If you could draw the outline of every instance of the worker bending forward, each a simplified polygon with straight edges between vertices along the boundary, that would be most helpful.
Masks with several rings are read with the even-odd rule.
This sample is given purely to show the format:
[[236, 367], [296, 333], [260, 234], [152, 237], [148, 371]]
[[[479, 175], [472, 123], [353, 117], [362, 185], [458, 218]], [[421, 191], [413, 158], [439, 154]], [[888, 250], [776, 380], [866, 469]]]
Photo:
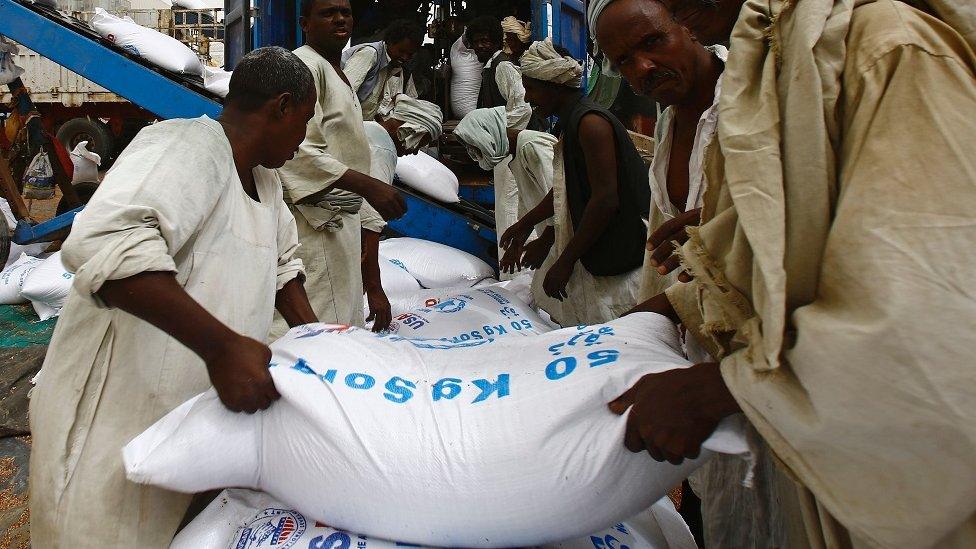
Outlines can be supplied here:
[[227, 408], [250, 413], [267, 407], [279, 397], [267, 368], [272, 353], [265, 344], [275, 306], [292, 326], [316, 321], [303, 289], [303, 262], [293, 257], [298, 244], [294, 219], [283, 203], [280, 183], [274, 170], [292, 157], [303, 138], [305, 122], [312, 116], [316, 96], [310, 72], [292, 53], [280, 48], [263, 48], [246, 55], [235, 70], [220, 119], [169, 120], [145, 128], [122, 153], [85, 210], [79, 214], [62, 251], [66, 267], [77, 274], [56, 330], [31, 402], [30, 417], [33, 445], [30, 468], [32, 546], [39, 548], [128, 547], [168, 547], [192, 497], [128, 481], [123, 470], [122, 447], [175, 407], [213, 385]]
[[636, 305], [646, 238], [646, 222], [650, 200], [646, 168], [625, 128], [612, 114], [583, 97], [580, 87], [582, 68], [567, 52], [558, 52], [549, 40], [533, 43], [520, 59], [527, 100], [545, 116], [558, 115], [560, 120], [560, 138], [554, 149], [553, 189], [543, 201], [503, 234], [501, 243], [505, 249], [523, 246], [536, 225], [554, 216], [554, 229], [542, 235], [554, 248], [535, 277], [533, 292], [541, 307], [562, 325], [602, 323], [617, 317]]

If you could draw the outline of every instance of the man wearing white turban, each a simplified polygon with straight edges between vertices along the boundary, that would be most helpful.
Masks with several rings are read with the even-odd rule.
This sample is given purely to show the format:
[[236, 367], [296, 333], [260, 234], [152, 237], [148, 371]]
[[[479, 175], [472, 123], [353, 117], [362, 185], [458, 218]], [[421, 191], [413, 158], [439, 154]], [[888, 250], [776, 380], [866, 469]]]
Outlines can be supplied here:
[[553, 189], [542, 202], [503, 234], [502, 243], [506, 249], [523, 247], [535, 225], [551, 217], [554, 228], [554, 248], [535, 277], [533, 287], [536, 299], [551, 316], [563, 325], [600, 323], [615, 318], [636, 304], [646, 231], [646, 219], [650, 200], [646, 168], [623, 125], [611, 113], [585, 98], [580, 90], [582, 66], [566, 52], [558, 50], [548, 41], [533, 43], [522, 57], [523, 80], [528, 101], [544, 115], [560, 115], [559, 141], [554, 150]]
[[[662, 273], [682, 269], [686, 280], [649, 302], [648, 308], [677, 318], [720, 359], [662, 376], [647, 376], [610, 406], [617, 413], [629, 412], [626, 447], [675, 462], [695, 455], [719, 418], [741, 409], [750, 419], [799, 495], [800, 511], [790, 516], [790, 529], [802, 531], [791, 547], [976, 547], [976, 382], [970, 345], [976, 312], [973, 306], [976, 227], [976, 117], [976, 13], [970, 0], [935, 0], [910, 4], [894, 0], [721, 0], [706, 8], [700, 0], [668, 0], [676, 17], [702, 36], [730, 29], [737, 12], [719, 106], [718, 139], [706, 156], [707, 188], [700, 227], [651, 236]], [[663, 45], [636, 35], [617, 61], [632, 62], [637, 79], [646, 77], [648, 53]]]

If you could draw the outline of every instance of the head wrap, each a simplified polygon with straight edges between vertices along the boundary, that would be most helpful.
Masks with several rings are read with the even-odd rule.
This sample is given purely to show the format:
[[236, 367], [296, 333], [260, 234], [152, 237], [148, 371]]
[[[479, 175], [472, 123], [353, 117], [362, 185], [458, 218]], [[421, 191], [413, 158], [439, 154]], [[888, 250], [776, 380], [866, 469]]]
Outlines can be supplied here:
[[587, 9], [587, 23], [589, 34], [594, 46], [593, 53], [594, 58], [598, 60], [602, 60], [602, 73], [610, 76], [619, 76], [609, 61], [600, 49], [596, 35], [597, 23], [604, 10], [616, 0], [592, 0]]
[[405, 122], [398, 130], [398, 137], [405, 149], [410, 150], [417, 148], [425, 135], [429, 135], [432, 143], [437, 141], [441, 135], [443, 116], [441, 109], [434, 103], [414, 98], [404, 94], [398, 96], [390, 118]]
[[503, 32], [507, 34], [509, 33], [517, 35], [517, 36], [522, 43], [530, 43], [532, 34], [531, 31], [531, 23], [520, 21], [513, 16], [509, 16], [504, 18], [501, 22]]
[[509, 142], [506, 129], [505, 106], [486, 109], [476, 109], [464, 117], [457, 125], [454, 134], [466, 147], [469, 154], [483, 170], [492, 170], [508, 156]]
[[578, 89], [581, 85], [583, 70], [579, 62], [570, 56], [563, 56], [554, 49], [551, 39], [548, 38], [544, 41], [534, 42], [523, 55], [520, 61], [523, 76]]

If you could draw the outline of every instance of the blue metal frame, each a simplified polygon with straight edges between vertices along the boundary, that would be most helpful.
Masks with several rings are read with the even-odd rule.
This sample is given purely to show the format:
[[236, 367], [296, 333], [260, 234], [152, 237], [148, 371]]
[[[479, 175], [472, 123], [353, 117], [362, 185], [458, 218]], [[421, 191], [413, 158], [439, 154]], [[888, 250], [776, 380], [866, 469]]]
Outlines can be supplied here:
[[58, 233], [66, 233], [71, 226], [75, 217], [83, 208], [79, 207], [40, 224], [31, 225], [27, 222], [22, 220], [18, 222], [13, 235], [12, 241], [19, 245], [26, 245], [41, 242], [46, 242], [57, 238]]
[[490, 251], [494, 249], [497, 236], [493, 228], [475, 223], [463, 214], [448, 209], [437, 203], [401, 189], [401, 193], [405, 198], [408, 209], [408, 215], [400, 219], [387, 223], [390, 229], [402, 235], [418, 237], [450, 246], [467, 252], [484, 260], [493, 266], [497, 266], [497, 260]]
[[220, 104], [113, 50], [93, 40], [55, 22], [11, 0], [0, 0], [0, 33], [123, 97], [163, 118], [181, 118], [196, 117], [206, 114], [215, 118], [222, 109]]

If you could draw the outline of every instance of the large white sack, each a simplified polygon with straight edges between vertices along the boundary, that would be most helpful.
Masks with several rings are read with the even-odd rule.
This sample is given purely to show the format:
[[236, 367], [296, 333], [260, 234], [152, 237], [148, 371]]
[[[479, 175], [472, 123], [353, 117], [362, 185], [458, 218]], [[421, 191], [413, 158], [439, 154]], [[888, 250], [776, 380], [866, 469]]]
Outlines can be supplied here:
[[100, 155], [87, 149], [88, 141], [81, 141], [70, 154], [73, 167], [72, 183], [95, 182], [99, 181], [98, 169], [101, 163]]
[[42, 260], [22, 253], [11, 265], [0, 271], [0, 305], [4, 305], [25, 303], [29, 300], [24, 298], [21, 294], [24, 283], [31, 272], [44, 261]]
[[389, 329], [390, 333], [413, 338], [439, 339], [455, 343], [495, 338], [534, 336], [552, 331], [555, 327], [538, 315], [530, 306], [506, 289], [493, 285], [457, 293], [434, 304], [395, 315]]
[[480, 281], [495, 276], [494, 269], [484, 261], [469, 253], [435, 242], [408, 237], [387, 239], [380, 242], [379, 251], [381, 258], [392, 260], [403, 267], [426, 288], [471, 287]]
[[464, 43], [462, 34], [450, 49], [450, 59], [452, 71], [450, 97], [452, 110], [455, 118], [460, 119], [477, 108], [478, 99], [480, 91], [484, 64], [479, 61], [473, 49], [467, 47]]
[[23, 284], [21, 295], [32, 302], [36, 311], [42, 320], [56, 316], [66, 301], [71, 288], [74, 275], [66, 270], [61, 260], [61, 252], [59, 251], [49, 256], [33, 269]]
[[422, 288], [418, 280], [412, 276], [400, 262], [380, 256], [378, 259], [382, 286], [387, 295], [397, 295], [419, 291]]
[[90, 22], [91, 27], [103, 38], [118, 45], [124, 49], [147, 60], [154, 65], [173, 72], [203, 76], [204, 66], [196, 54], [186, 45], [174, 38], [113, 15], [100, 8], [96, 8], [95, 13]]
[[229, 86], [232, 72], [219, 68], [204, 66], [204, 72], [203, 76], [204, 82], [204, 87], [209, 91], [221, 97], [226, 97], [229, 92]]
[[201, 0], [173, 0], [172, 3], [173, 7], [178, 8], [189, 9], [193, 10], [204, 9], [208, 9], [208, 3]]
[[644, 312], [601, 325], [563, 329], [529, 338], [501, 338], [456, 343], [374, 334], [360, 328], [314, 324], [295, 328], [272, 345], [271, 375], [282, 398], [265, 411], [251, 415], [229, 412], [212, 389], [181, 405], [128, 444], [122, 452], [128, 479], [190, 494], [222, 487], [245, 487], [265, 491], [306, 516], [341, 529], [410, 543], [457, 547], [505, 547], [534, 545], [574, 538], [609, 527], [649, 507], [694, 470], [714, 450], [746, 452], [743, 434], [725, 422], [706, 444], [702, 457], [678, 466], [654, 461], [645, 453], [630, 453], [623, 445], [626, 416], [613, 415], [606, 406], [644, 375], [686, 366], [675, 326], [664, 317]]
[[[169, 549], [204, 549], [310, 548], [350, 549], [354, 545], [359, 549], [392, 549], [403, 547], [402, 543], [376, 539], [335, 529], [308, 518], [265, 493], [242, 489], [228, 489], [219, 494], [216, 499], [174, 538]], [[697, 549], [687, 527], [670, 502], [665, 498], [633, 519], [585, 537], [551, 546], [562, 549], [626, 548], [633, 549]]]
[[395, 174], [402, 183], [431, 197], [442, 202], [451, 203], [456, 203], [460, 201], [458, 196], [459, 186], [458, 178], [450, 169], [434, 158], [424, 152], [420, 152], [416, 154], [398, 157]]

